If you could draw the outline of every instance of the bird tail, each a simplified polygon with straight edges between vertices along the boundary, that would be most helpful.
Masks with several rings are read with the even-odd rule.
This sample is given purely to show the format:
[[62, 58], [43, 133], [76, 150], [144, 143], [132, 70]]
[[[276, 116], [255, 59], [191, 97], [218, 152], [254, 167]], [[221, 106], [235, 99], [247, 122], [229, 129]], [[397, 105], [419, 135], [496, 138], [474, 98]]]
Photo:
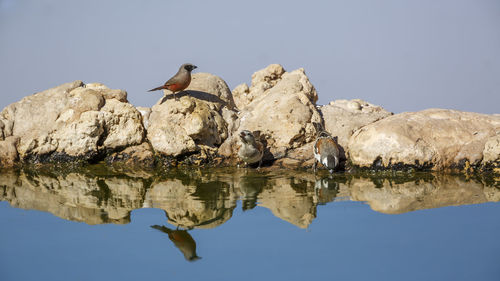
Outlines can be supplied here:
[[157, 225], [153, 225], [150, 227], [161, 231], [168, 234], [168, 233], [172, 232], [172, 230], [164, 226]]
[[155, 88], [148, 91], [149, 92], [155, 91], [159, 90], [166, 89], [165, 86], [162, 86]]

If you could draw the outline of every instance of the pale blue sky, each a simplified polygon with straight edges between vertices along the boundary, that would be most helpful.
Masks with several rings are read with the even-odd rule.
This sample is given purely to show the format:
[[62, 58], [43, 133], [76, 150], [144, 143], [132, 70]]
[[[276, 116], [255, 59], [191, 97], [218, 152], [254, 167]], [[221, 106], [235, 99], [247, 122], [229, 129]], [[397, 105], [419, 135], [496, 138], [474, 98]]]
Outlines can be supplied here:
[[249, 82], [252, 73], [272, 63], [280, 63], [289, 71], [303, 66], [319, 94], [319, 104], [325, 104], [332, 100], [360, 98], [383, 106], [392, 112], [413, 111], [434, 107], [500, 114], [500, 0], [419, 0], [412, 1], [390, 0], [324, 1], [150, 1], [0, 0], [0, 108], [25, 96], [69, 81], [100, 82], [112, 87], [128, 90], [130, 100], [134, 105], [151, 106], [160, 98], [161, 92], [148, 93], [147, 90], [164, 83], [185, 61], [197, 64], [199, 72], [208, 72], [221, 76], [232, 89], [242, 82]]

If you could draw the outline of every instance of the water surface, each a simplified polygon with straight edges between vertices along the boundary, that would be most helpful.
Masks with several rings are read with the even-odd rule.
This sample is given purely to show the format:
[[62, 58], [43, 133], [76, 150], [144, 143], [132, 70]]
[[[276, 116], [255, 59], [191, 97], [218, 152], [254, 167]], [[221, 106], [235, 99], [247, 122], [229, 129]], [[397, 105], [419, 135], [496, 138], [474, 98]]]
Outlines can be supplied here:
[[306, 171], [260, 171], [241, 169], [193, 169], [171, 170], [160, 173], [146, 172], [116, 172], [99, 166], [74, 170], [29, 169], [0, 172], [0, 280], [200, 280], [310, 280], [314, 278], [345, 280], [500, 280], [500, 203], [500, 187], [497, 179], [433, 174], [368, 174], [360, 175], [320, 173], [316, 175]]

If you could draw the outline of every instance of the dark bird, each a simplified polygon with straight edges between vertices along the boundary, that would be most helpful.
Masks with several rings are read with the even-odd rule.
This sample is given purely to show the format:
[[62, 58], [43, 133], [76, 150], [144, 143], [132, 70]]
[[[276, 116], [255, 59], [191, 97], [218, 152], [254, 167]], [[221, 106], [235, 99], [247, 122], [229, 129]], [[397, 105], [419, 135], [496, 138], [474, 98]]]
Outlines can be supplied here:
[[255, 139], [253, 133], [247, 130], [240, 131], [241, 146], [238, 151], [238, 155], [240, 159], [246, 163], [247, 165], [259, 162], [258, 167], [259, 169], [261, 165], [264, 149], [263, 144]]
[[339, 164], [339, 149], [335, 141], [327, 131], [321, 131], [316, 140], [314, 144], [313, 150], [315, 160], [313, 166], [314, 171], [316, 172], [317, 162], [321, 163], [324, 166], [332, 173]]
[[177, 230], [179, 229], [173, 230], [168, 228], [164, 226], [157, 225], [153, 225], [152, 228], [159, 230], [167, 234], [169, 238], [174, 244], [183, 254], [186, 260], [190, 261], [194, 261], [199, 259], [202, 257], [197, 256], [196, 251], [196, 243], [190, 234], [185, 230]]
[[154, 91], [161, 90], [165, 89], [171, 91], [176, 99], [175, 93], [181, 92], [188, 87], [191, 81], [191, 71], [198, 67], [190, 63], [186, 63], [181, 66], [176, 74], [171, 78], [162, 86], [149, 90], [149, 92]]

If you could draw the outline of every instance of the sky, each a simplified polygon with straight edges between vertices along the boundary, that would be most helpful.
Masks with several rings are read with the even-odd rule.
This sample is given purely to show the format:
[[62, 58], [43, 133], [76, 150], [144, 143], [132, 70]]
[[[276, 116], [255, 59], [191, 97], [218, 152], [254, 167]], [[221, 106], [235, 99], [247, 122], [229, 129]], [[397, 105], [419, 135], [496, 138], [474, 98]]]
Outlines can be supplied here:
[[130, 103], [139, 106], [152, 106], [160, 98], [161, 92], [147, 93], [149, 89], [161, 85], [174, 74], [182, 63], [190, 62], [198, 66], [197, 72], [208, 72], [222, 77], [232, 89], [240, 83], [250, 83], [252, 73], [272, 63], [279, 63], [288, 71], [303, 67], [317, 91], [320, 105], [338, 99], [362, 99], [381, 106], [392, 112], [415, 111], [431, 108], [444, 108], [493, 114], [500, 112], [500, 0], [417, 0], [281, 1], [260, 0], [248, 1], [174, 1], [152, 0], [145, 1], [99, 0], [0, 0], [0, 108], [17, 101], [23, 97], [70, 81], [99, 82], [109, 87], [127, 90]]

